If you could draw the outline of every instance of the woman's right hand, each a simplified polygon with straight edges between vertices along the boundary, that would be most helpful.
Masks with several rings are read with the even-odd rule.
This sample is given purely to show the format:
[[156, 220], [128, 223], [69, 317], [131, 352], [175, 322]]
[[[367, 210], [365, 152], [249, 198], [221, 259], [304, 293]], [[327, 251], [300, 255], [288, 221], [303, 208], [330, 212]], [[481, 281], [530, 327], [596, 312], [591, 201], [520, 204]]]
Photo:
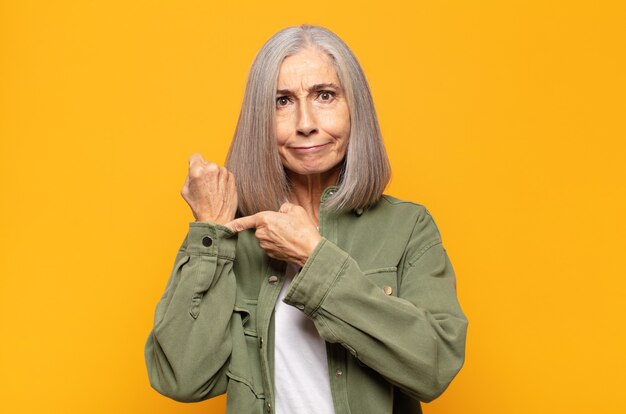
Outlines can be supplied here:
[[189, 157], [189, 173], [180, 194], [189, 205], [196, 221], [211, 221], [217, 224], [224, 224], [234, 219], [238, 204], [235, 177], [227, 169], [216, 164], [205, 160], [201, 155], [196, 153]]

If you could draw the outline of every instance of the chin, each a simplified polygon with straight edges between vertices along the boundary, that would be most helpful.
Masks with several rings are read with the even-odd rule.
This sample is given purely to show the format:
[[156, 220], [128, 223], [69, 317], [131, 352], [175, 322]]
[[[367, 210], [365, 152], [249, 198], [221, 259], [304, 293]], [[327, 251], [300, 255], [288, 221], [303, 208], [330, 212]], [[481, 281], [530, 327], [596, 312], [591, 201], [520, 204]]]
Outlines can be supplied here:
[[305, 176], [310, 175], [314, 175], [327, 173], [339, 168], [341, 163], [342, 162], [332, 165], [318, 165], [320, 164], [312, 165], [285, 166], [285, 169], [289, 172]]
[[310, 168], [294, 168], [296, 169], [287, 168], [287, 171], [295, 174], [307, 176], [308, 175], [312, 175], [321, 174], [325, 172], [327, 172], [326, 171], [322, 169]]

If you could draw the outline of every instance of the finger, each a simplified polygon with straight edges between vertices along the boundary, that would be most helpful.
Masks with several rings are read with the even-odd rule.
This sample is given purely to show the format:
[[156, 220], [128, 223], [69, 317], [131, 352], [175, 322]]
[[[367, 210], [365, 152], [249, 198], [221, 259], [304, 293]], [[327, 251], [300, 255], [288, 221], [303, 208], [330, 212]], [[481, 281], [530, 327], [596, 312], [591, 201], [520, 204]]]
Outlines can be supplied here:
[[219, 167], [217, 164], [210, 162], [205, 162], [203, 163], [198, 163], [194, 164], [190, 170], [190, 176], [197, 178], [204, 177], [215, 187], [212, 187], [212, 191], [214, 191], [219, 187], [217, 187], [219, 175]]
[[288, 202], [285, 202], [280, 206], [279, 211], [281, 213], [287, 213], [292, 209], [294, 205]]
[[227, 172], [227, 184], [226, 193], [228, 197], [228, 202], [233, 204], [232, 208], [233, 207], [236, 208], [238, 196], [237, 198], [237, 192], [235, 179], [233, 174], [229, 172]]
[[225, 224], [224, 226], [235, 232], [239, 232], [243, 231], [247, 229], [255, 228], [259, 225], [262, 220], [261, 216], [263, 212], [254, 215], [248, 216], [233, 220]]
[[225, 190], [227, 187], [228, 175], [228, 171], [223, 167], [219, 167], [218, 172], [218, 188], [221, 190]]
[[237, 193], [236, 192], [236, 181], [234, 175], [230, 172], [229, 171], [227, 175], [228, 177], [227, 184], [229, 192]]
[[204, 167], [206, 162], [200, 154], [196, 153], [189, 157], [189, 176], [194, 177], [199, 177], [202, 175]]
[[187, 176], [183, 186], [180, 192], [183, 197], [185, 197], [189, 192], [189, 176]]
[[202, 176], [203, 170], [202, 164], [195, 162], [194, 164], [190, 166], [189, 171], [189, 177], [194, 178], [196, 178]]
[[190, 169], [191, 167], [194, 163], [200, 164], [200, 165], [205, 161], [201, 154], [197, 153], [193, 153], [189, 158], [189, 165]]

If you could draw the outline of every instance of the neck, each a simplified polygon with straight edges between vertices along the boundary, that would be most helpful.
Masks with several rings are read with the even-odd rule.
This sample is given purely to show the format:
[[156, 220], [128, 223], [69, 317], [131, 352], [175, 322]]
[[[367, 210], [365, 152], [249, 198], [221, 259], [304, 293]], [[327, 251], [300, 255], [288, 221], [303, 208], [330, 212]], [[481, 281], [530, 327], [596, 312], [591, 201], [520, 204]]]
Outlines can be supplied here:
[[326, 188], [337, 184], [339, 176], [340, 168], [337, 167], [324, 173], [308, 175], [303, 175], [288, 171], [287, 172], [291, 185], [291, 190], [289, 202], [303, 207], [313, 221], [318, 225], [319, 212], [321, 197], [323, 192]]

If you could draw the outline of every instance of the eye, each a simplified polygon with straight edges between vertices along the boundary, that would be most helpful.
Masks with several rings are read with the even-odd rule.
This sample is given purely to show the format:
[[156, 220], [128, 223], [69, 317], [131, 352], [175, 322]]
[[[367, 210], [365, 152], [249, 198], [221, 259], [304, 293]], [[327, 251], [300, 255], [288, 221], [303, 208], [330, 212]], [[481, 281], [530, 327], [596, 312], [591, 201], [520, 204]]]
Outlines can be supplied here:
[[290, 100], [287, 96], [281, 96], [277, 98], [276, 99], [276, 103], [277, 107], [283, 107], [289, 104]]
[[332, 101], [336, 94], [332, 91], [321, 91], [318, 96], [322, 101]]

